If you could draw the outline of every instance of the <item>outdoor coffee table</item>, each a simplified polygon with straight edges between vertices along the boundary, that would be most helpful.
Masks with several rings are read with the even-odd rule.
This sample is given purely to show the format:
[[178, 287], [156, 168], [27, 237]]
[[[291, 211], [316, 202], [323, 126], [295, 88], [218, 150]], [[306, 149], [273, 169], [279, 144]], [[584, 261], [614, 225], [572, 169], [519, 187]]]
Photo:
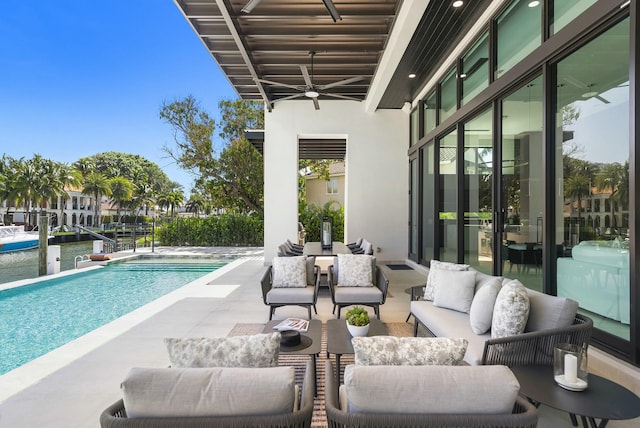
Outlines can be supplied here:
[[[301, 336], [305, 336], [311, 339], [311, 344], [305, 348], [293, 351], [280, 348], [280, 352], [283, 353], [295, 355], [310, 355], [312, 358], [312, 362], [314, 379], [316, 379], [315, 395], [317, 396], [317, 368], [316, 370], [317, 356], [321, 353], [322, 322], [318, 320], [310, 320], [307, 332], [300, 332]], [[272, 333], [277, 330], [272, 329], [283, 320], [273, 320], [268, 322], [263, 330], [263, 333]]]
[[[556, 384], [553, 378], [553, 366], [520, 366], [522, 367], [510, 367], [520, 384], [520, 392], [536, 405], [543, 404], [569, 413], [574, 426], [578, 426], [576, 415], [580, 416], [584, 428], [604, 428], [610, 420], [621, 420], [632, 419], [640, 416], [640, 398], [627, 389], [616, 383], [596, 375], [589, 373], [588, 388], [583, 391], [575, 392], [566, 390]], [[596, 419], [600, 419], [600, 424], [596, 423]]]
[[[340, 384], [340, 359], [342, 355], [349, 354], [355, 354], [351, 342], [352, 337], [347, 328], [345, 319], [332, 319], [327, 321], [327, 354], [335, 354], [336, 358], [336, 379]], [[388, 335], [388, 331], [386, 325], [379, 320], [372, 318], [370, 321], [369, 331], [367, 336], [371, 336]]]

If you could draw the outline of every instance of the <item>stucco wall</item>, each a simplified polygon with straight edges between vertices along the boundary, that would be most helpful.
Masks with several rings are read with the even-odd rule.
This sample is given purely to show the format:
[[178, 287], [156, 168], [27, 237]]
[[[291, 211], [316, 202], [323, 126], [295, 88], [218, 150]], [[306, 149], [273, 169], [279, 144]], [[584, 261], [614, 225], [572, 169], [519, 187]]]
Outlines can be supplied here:
[[381, 251], [375, 255], [381, 260], [404, 260], [407, 254], [408, 136], [408, 115], [400, 110], [383, 110], [372, 113], [365, 112], [363, 103], [348, 101], [320, 101], [321, 110], [315, 111], [310, 100], [296, 100], [277, 103], [272, 112], [265, 113], [265, 137], [264, 150], [265, 172], [265, 262], [269, 263], [276, 254], [278, 245], [288, 238], [293, 240], [297, 235], [297, 142], [299, 137], [312, 138], [343, 138], [347, 139], [345, 206], [345, 242], [351, 242], [360, 236], [368, 239]]

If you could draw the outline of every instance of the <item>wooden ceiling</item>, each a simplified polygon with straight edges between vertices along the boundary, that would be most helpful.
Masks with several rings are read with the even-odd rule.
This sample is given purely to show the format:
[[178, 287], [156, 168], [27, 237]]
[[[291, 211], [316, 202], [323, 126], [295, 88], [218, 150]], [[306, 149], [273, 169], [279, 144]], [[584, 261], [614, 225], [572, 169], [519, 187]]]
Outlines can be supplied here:
[[[345, 85], [332, 87], [326, 91], [336, 95], [364, 100], [394, 25], [403, 25], [394, 21], [402, 0], [334, 0], [334, 4], [342, 19], [334, 22], [322, 0], [260, 0], [250, 13], [241, 12], [250, 0], [174, 0], [241, 98], [267, 101], [272, 104], [283, 98], [302, 94], [305, 83], [300, 66], [305, 64], [311, 73], [310, 52], [314, 50], [313, 85], [327, 85], [342, 80], [362, 76], [361, 80]], [[379, 105], [380, 108], [401, 108], [408, 94], [415, 94], [421, 89], [417, 86], [426, 80], [456, 38], [461, 37], [478, 12], [485, 8], [490, 0], [473, 0], [460, 9], [451, 8], [449, 0], [432, 0]], [[258, 81], [273, 81], [300, 88], [283, 87]], [[407, 79], [409, 72], [418, 74], [416, 79]]]

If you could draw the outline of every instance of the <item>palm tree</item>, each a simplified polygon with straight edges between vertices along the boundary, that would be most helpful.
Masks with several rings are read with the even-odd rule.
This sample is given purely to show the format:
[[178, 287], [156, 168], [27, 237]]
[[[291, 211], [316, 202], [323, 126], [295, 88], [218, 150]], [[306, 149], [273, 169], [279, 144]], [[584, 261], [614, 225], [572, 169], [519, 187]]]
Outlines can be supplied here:
[[567, 178], [564, 185], [565, 195], [573, 200], [577, 200], [577, 211], [578, 223], [580, 223], [581, 213], [581, 206], [582, 198], [589, 195], [590, 191], [590, 180], [586, 174], [579, 173], [579, 174], [574, 175]]
[[82, 189], [82, 193], [94, 196], [95, 200], [95, 205], [94, 226], [97, 227], [100, 225], [100, 219], [98, 214], [101, 203], [101, 195], [110, 196], [111, 194], [111, 188], [109, 184], [109, 180], [102, 174], [97, 172], [92, 172], [85, 176], [84, 181], [84, 185]]
[[199, 212], [204, 210], [206, 202], [203, 196], [199, 194], [195, 193], [190, 196], [190, 197], [186, 204], [186, 210], [194, 213], [194, 217], [198, 216]]
[[55, 176], [52, 182], [52, 195], [51, 199], [54, 200], [60, 197], [61, 201], [60, 211], [61, 209], [60, 220], [64, 219], [64, 211], [66, 206], [66, 202], [69, 197], [67, 190], [68, 187], [79, 187], [82, 183], [82, 175], [76, 168], [70, 165], [62, 163], [56, 164]]
[[182, 191], [178, 190], [174, 190], [168, 193], [162, 194], [158, 197], [157, 204], [162, 208], [166, 208], [166, 207], [170, 208], [171, 213], [171, 217], [175, 217], [175, 210], [184, 200], [184, 195]]
[[133, 194], [133, 190], [134, 186], [129, 180], [123, 177], [115, 177], [109, 180], [109, 184], [111, 191], [111, 196], [112, 206], [115, 205], [116, 207], [116, 215], [119, 222], [120, 219], [120, 211], [123, 206], [128, 202], [132, 200]]
[[618, 162], [607, 164], [595, 178], [595, 185], [599, 191], [610, 190], [611, 194], [609, 198], [611, 214], [611, 222], [610, 227], [613, 229], [617, 224], [615, 214], [615, 203], [617, 202], [621, 211], [627, 207], [629, 202], [629, 164], [627, 160], [623, 166]]

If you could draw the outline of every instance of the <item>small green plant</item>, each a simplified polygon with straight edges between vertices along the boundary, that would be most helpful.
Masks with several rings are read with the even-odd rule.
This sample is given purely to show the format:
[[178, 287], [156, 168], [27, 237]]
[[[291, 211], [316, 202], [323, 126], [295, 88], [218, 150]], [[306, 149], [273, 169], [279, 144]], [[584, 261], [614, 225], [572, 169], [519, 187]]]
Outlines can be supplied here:
[[359, 306], [355, 306], [346, 312], [346, 319], [348, 324], [355, 326], [364, 326], [370, 323], [369, 317], [367, 311], [363, 307]]

